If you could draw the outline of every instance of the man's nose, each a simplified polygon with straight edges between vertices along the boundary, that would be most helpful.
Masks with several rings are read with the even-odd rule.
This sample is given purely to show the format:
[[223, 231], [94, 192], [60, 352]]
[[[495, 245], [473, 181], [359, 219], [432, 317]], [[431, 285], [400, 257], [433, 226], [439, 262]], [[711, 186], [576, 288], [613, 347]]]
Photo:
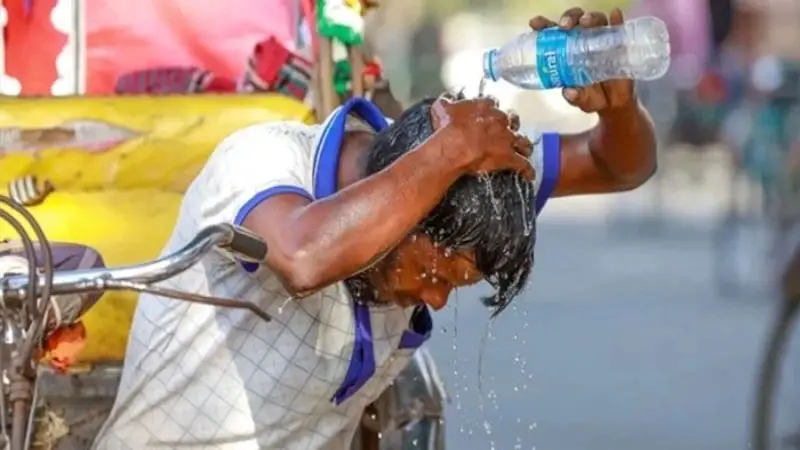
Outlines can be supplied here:
[[439, 285], [432, 285], [425, 288], [421, 295], [422, 301], [435, 310], [439, 310], [446, 306], [447, 301], [452, 288], [444, 283]]

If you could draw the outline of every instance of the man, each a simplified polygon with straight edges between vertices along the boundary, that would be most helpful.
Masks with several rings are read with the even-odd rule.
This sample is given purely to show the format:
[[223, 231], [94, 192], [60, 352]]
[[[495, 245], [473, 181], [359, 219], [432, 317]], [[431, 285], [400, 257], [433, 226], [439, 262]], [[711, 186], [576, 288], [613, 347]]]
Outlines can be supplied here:
[[[246, 312], [143, 296], [137, 308], [116, 405], [93, 446], [97, 449], [343, 449], [349, 446], [363, 410], [388, 386], [431, 332], [432, 321], [428, 308], [443, 308], [452, 289], [486, 279], [497, 291], [484, 301], [497, 315], [523, 290], [533, 264], [534, 216], [551, 196], [622, 191], [640, 186], [655, 171], [655, 142], [650, 118], [637, 102], [631, 80], [618, 80], [586, 88], [564, 90], [565, 98], [581, 109], [600, 113], [600, 125], [590, 133], [571, 137], [547, 133], [530, 140], [518, 133], [519, 120], [500, 111], [492, 99], [469, 100], [444, 98], [422, 102], [410, 108], [390, 126], [375, 106], [363, 99], [351, 100], [320, 126], [275, 122], [242, 129], [222, 142], [187, 192], [165, 253], [175, 251], [203, 227], [224, 221], [241, 225], [263, 238], [271, 250], [262, 265], [241, 264], [223, 251], [209, 256], [194, 268], [167, 283], [170, 287], [256, 301], [275, 318], [267, 323]], [[622, 12], [586, 13], [574, 7], [558, 23], [566, 28], [622, 24]], [[530, 22], [536, 30], [557, 24], [539, 16]], [[350, 112], [364, 122], [355, 123]]]

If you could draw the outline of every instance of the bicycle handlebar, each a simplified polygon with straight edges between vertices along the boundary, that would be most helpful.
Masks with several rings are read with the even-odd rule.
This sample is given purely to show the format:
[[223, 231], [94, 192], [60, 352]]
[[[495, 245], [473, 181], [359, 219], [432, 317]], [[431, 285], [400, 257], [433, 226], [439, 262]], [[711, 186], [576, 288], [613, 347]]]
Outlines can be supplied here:
[[[186, 270], [195, 264], [215, 247], [227, 249], [245, 261], [258, 262], [263, 261], [267, 252], [267, 246], [261, 239], [240, 227], [227, 224], [221, 224], [204, 228], [186, 245], [176, 252], [151, 262], [119, 268], [103, 268], [58, 272], [53, 274], [51, 295], [71, 294], [102, 290], [130, 290], [132, 284], [140, 283], [147, 285], [166, 280]], [[24, 301], [30, 288], [28, 275], [14, 275], [0, 279], [0, 300], [8, 304], [9, 301]], [[40, 278], [36, 289], [38, 294], [43, 287], [45, 280]]]

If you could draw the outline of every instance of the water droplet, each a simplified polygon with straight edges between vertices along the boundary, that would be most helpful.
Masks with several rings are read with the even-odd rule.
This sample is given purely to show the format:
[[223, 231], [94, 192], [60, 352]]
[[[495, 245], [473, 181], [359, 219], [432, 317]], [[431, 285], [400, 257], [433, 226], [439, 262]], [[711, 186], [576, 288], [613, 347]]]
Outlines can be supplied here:
[[289, 296], [291, 297], [286, 298], [283, 303], [279, 306], [278, 310], [278, 314], [281, 315], [283, 311], [283, 309], [290, 301], [294, 300], [294, 297]]

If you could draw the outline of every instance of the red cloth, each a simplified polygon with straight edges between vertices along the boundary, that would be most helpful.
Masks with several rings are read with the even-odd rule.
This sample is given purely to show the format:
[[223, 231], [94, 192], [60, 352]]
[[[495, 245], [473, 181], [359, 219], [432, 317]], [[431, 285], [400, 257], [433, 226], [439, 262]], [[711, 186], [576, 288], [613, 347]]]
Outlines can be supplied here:
[[48, 336], [45, 340], [40, 358], [48, 361], [51, 367], [58, 373], [65, 374], [70, 367], [74, 365], [81, 350], [85, 347], [86, 339], [86, 329], [81, 321], [75, 323], [61, 326]]

